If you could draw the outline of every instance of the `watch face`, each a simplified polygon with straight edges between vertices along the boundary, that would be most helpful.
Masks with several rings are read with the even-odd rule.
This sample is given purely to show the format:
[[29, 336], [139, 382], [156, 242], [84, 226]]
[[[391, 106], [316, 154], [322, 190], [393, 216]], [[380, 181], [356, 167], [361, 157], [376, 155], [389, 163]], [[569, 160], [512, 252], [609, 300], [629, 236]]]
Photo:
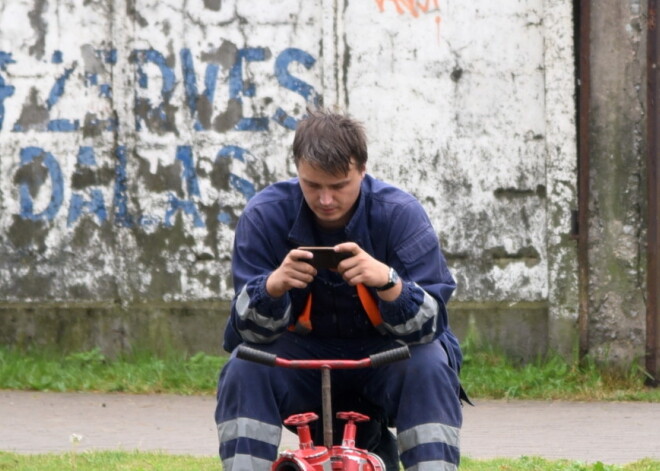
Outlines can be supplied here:
[[399, 279], [398, 273], [392, 268], [390, 267], [388, 274], [388, 281], [384, 286], [378, 287], [375, 289], [378, 291], [382, 291], [387, 290], [393, 287], [398, 283]]

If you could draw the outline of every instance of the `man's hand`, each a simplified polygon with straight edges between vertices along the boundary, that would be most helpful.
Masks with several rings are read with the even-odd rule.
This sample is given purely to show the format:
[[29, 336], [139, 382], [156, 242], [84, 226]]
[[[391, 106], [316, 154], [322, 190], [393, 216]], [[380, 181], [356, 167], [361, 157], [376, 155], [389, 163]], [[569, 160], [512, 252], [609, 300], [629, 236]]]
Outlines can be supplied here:
[[310, 264], [301, 259], [312, 259], [313, 253], [304, 250], [292, 249], [287, 255], [279, 267], [271, 273], [266, 282], [266, 290], [271, 297], [278, 298], [282, 296], [292, 288], [304, 289], [308, 284], [312, 282], [317, 273], [316, 269]]
[[[335, 246], [335, 250], [339, 252], [347, 252], [352, 254], [352, 257], [342, 261], [338, 266], [337, 270], [348, 284], [354, 286], [361, 283], [369, 287], [379, 287], [385, 285], [389, 279], [389, 269], [390, 267], [374, 258], [355, 243], [351, 242], [347, 242]], [[385, 301], [393, 301], [398, 297], [402, 289], [402, 284], [400, 280], [394, 287], [385, 291], [378, 292], [378, 296]]]

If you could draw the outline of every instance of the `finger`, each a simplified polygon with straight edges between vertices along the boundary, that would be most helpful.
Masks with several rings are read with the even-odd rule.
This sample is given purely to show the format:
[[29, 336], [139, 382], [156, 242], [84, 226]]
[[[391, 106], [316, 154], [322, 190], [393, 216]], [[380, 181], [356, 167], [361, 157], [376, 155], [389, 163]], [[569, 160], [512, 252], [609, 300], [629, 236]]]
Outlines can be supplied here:
[[289, 278], [303, 280], [307, 282], [311, 282], [316, 275], [317, 271], [312, 265], [306, 262], [302, 261], [293, 261], [286, 266], [286, 276]]
[[344, 242], [333, 247], [335, 251], [340, 252], [346, 252], [354, 254], [352, 255], [357, 255], [361, 250], [361, 248], [356, 243], [352, 242]]
[[351, 267], [343, 272], [342, 275], [343, 278], [349, 285], [354, 286], [362, 281], [361, 274], [362, 273], [359, 267]]
[[293, 261], [307, 260], [313, 258], [313, 253], [309, 251], [297, 249], [293, 249], [288, 253], [287, 258], [288, 258]]
[[306, 287], [310, 283], [314, 280], [314, 276], [310, 273], [305, 272], [292, 269], [289, 269], [283, 274], [284, 278], [284, 283], [288, 289], [295, 288], [301, 289]]
[[291, 278], [289, 282], [290, 287], [293, 288], [302, 289], [306, 288], [313, 279], [306, 280], [300, 279], [295, 279]]

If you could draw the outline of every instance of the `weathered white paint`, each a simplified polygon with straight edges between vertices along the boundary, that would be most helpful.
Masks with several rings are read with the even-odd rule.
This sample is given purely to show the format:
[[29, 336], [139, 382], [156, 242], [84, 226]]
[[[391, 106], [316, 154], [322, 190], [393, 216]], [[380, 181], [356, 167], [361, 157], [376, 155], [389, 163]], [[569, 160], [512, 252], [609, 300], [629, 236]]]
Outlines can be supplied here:
[[[415, 194], [427, 208], [459, 284], [456, 300], [479, 302], [549, 302], [553, 317], [572, 318], [576, 313], [575, 254], [568, 233], [576, 195], [573, 63], [571, 3], [558, 0], [495, 1], [293, 0], [246, 2], [235, 0], [111, 0], [88, 2], [81, 0], [0, 0], [0, 49], [6, 58], [0, 69], [3, 122], [0, 132], [0, 298], [7, 302], [150, 300], [191, 301], [232, 297], [229, 263], [234, 223], [251, 190], [296, 173], [288, 157], [293, 132], [273, 119], [279, 109], [295, 120], [305, 114], [305, 93], [290, 89], [294, 79], [311, 89], [308, 100], [320, 95], [327, 106], [337, 104], [365, 122], [370, 139], [370, 172]], [[61, 204], [45, 216], [55, 188], [38, 152], [32, 164], [21, 162], [21, 151], [31, 146], [49, 152], [61, 170]], [[87, 208], [70, 216], [75, 197], [89, 202], [93, 188], [100, 192], [108, 216], [103, 220]], [[193, 83], [200, 97], [206, 91], [205, 74], [215, 71], [213, 103], [190, 98]], [[151, 108], [164, 105], [165, 125], [150, 124], [143, 110], [148, 99]], [[246, 118], [263, 118], [267, 130], [236, 130], [239, 114]], [[21, 207], [20, 187], [31, 184], [31, 211]], [[276, 74], [278, 59], [288, 58], [286, 84]], [[245, 55], [239, 79], [232, 70], [239, 50]], [[172, 195], [191, 212], [173, 211]], [[60, 96], [52, 86], [69, 73]], [[241, 85], [234, 95], [241, 103], [230, 104], [232, 85]], [[125, 189], [121, 188], [121, 172], [126, 176]], [[240, 156], [228, 146], [242, 147]]]

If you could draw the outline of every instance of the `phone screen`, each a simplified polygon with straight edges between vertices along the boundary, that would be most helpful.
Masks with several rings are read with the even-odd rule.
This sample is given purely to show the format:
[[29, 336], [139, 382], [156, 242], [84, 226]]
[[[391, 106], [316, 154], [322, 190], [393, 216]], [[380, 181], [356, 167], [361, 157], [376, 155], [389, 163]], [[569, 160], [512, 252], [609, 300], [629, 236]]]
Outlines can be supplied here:
[[347, 252], [335, 252], [332, 247], [299, 247], [299, 249], [312, 252], [314, 256], [312, 259], [303, 259], [303, 261], [309, 263], [318, 269], [334, 269], [343, 260], [352, 256], [352, 254]]

